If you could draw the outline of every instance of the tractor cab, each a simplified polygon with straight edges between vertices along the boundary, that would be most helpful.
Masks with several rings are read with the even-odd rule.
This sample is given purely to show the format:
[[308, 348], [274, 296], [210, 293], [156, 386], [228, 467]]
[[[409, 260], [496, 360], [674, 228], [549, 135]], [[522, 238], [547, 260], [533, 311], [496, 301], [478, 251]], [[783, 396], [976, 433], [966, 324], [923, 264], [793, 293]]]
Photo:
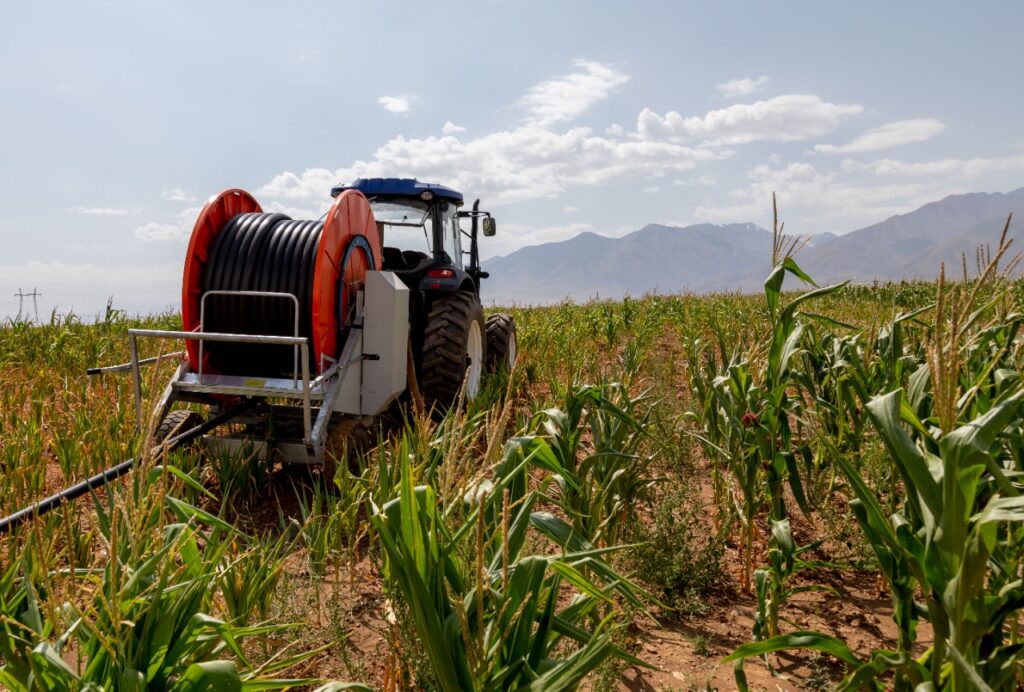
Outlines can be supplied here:
[[[482, 218], [484, 236], [494, 236], [495, 222], [488, 212], [478, 211], [479, 199], [470, 210], [462, 210], [464, 203], [463, 194], [443, 185], [426, 183], [413, 179], [369, 178], [333, 188], [330, 194], [335, 197], [343, 191], [351, 189], [360, 191], [370, 202], [380, 237], [383, 257], [383, 270], [395, 272], [412, 291], [445, 291], [469, 290], [479, 295], [480, 280], [488, 275], [480, 269], [478, 249], [478, 220]], [[464, 220], [469, 220], [469, 230], [463, 227]]]
[[[486, 320], [480, 298], [480, 280], [489, 276], [479, 267], [478, 228], [481, 224], [485, 237], [495, 235], [495, 222], [488, 212], [480, 211], [478, 199], [470, 210], [463, 210], [463, 194], [440, 184], [424, 183], [414, 179], [368, 178], [332, 188], [332, 198], [347, 190], [359, 190], [370, 202], [381, 244], [381, 270], [394, 273], [409, 289], [409, 337], [416, 379], [428, 405], [438, 404], [440, 412], [462, 392], [468, 400], [476, 396], [482, 372], [512, 367], [516, 354], [515, 326], [511, 316], [501, 313], [491, 314]], [[468, 220], [469, 230], [461, 225]]]

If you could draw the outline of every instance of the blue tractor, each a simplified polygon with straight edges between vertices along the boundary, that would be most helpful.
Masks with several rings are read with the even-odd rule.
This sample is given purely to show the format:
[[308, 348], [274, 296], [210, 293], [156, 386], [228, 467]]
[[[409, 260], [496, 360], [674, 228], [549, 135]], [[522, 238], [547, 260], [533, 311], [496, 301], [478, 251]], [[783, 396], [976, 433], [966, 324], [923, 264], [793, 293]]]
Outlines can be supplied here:
[[488, 237], [496, 235], [496, 222], [489, 212], [479, 210], [479, 199], [466, 211], [462, 193], [439, 184], [424, 183], [414, 179], [368, 178], [332, 188], [332, 198], [347, 190], [358, 190], [370, 201], [381, 242], [383, 270], [394, 272], [409, 289], [410, 340], [418, 385], [427, 406], [441, 412], [451, 405], [465, 382], [467, 400], [477, 395], [483, 373], [512, 367], [516, 358], [516, 330], [512, 316], [498, 312], [485, 319], [480, 297], [480, 283], [489, 276], [479, 265], [478, 230]]

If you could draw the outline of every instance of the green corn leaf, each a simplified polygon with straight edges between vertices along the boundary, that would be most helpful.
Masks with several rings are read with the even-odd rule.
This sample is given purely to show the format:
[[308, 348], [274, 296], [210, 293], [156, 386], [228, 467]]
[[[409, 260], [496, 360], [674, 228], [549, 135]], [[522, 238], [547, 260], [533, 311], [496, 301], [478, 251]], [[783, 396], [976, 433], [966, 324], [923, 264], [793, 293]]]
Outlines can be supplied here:
[[140, 671], [133, 668], [126, 668], [121, 674], [118, 689], [124, 692], [146, 692], [147, 688], [145, 675]]
[[778, 321], [781, 323], [788, 323], [792, 320], [796, 313], [797, 308], [804, 303], [840, 290], [850, 282], [848, 280], [840, 283], [818, 288], [800, 295], [784, 307], [780, 314]]
[[769, 310], [769, 314], [774, 318], [777, 308], [782, 285], [785, 277], [785, 267], [781, 264], [774, 267], [764, 282], [764, 288]]
[[172, 688], [172, 692], [240, 692], [242, 688], [242, 682], [235, 664], [230, 661], [210, 661], [191, 664]]
[[788, 519], [782, 519], [780, 520], [771, 520], [771, 532], [776, 544], [788, 561], [795, 558], [797, 551], [790, 527], [790, 523]]
[[974, 667], [968, 663], [961, 653], [950, 641], [947, 645], [955, 666], [959, 669], [970, 683], [971, 689], [977, 692], [993, 692], [992, 688], [988, 686], [978, 673]]
[[230, 535], [235, 533], [236, 529], [228, 523], [204, 510], [182, 501], [168, 495], [166, 499], [172, 511], [180, 518], [185, 521], [195, 520], [199, 522], [219, 529]]
[[928, 527], [935, 526], [935, 518], [943, 513], [943, 500], [941, 487], [928, 461], [902, 428], [900, 415], [902, 395], [900, 389], [872, 399], [867, 405], [867, 409], [874, 423], [907, 487], [909, 501]]
[[216, 500], [216, 495], [200, 483], [194, 478], [177, 467], [170, 464], [154, 466], [150, 472], [150, 478], [151, 482], [155, 482], [164, 473], [168, 473], [179, 479], [190, 488], [202, 494], [211, 499]]
[[789, 363], [791, 359], [799, 350], [804, 328], [800, 325], [794, 325], [787, 335], [785, 326], [781, 323], [775, 329], [775, 333], [769, 355], [769, 363], [770, 373], [774, 387], [782, 387], [789, 370]]
[[791, 490], [799, 508], [806, 518], [810, 516], [810, 508], [805, 495], [801, 478], [796, 462], [795, 456], [791, 453], [782, 454], [787, 471], [787, 476]]
[[599, 634], [591, 637], [587, 643], [567, 659], [557, 664], [545, 673], [534, 680], [528, 685], [517, 689], [529, 690], [533, 692], [561, 692], [575, 689], [580, 681], [599, 666], [612, 652], [614, 647], [609, 636], [604, 634]]
[[723, 659], [722, 663], [760, 656], [780, 651], [796, 649], [809, 649], [826, 653], [854, 667], [859, 666], [861, 661], [842, 640], [813, 631], [798, 631], [791, 633], [777, 636], [766, 640], [744, 644], [739, 647]]
[[943, 511], [940, 522], [941, 532], [938, 541], [947, 555], [959, 554], [967, 540], [968, 522], [974, 509], [977, 487], [996, 437], [1004, 429], [1011, 418], [1017, 414], [1024, 391], [1020, 391], [971, 423], [959, 427], [941, 438], [939, 444], [944, 470], [943, 495]]
[[584, 576], [582, 572], [566, 562], [559, 560], [551, 560], [550, 567], [568, 582], [577, 588], [581, 592], [590, 596], [610, 603], [612, 600], [600, 587]]
[[64, 680], [68, 682], [78, 680], [78, 676], [63, 659], [58, 650], [46, 641], [40, 643], [31, 651], [30, 658], [33, 670], [38, 674], [42, 674], [53, 680]]
[[537, 617], [537, 629], [532, 639], [532, 643], [526, 658], [528, 667], [532, 670], [537, 670], [549, 646], [549, 637], [553, 630], [558, 592], [557, 588], [548, 588], [543, 608], [539, 610]]
[[[437, 589], [442, 586], [432, 581], [428, 586], [427, 558], [433, 553], [422, 545], [424, 541], [419, 510], [422, 506], [427, 513], [433, 509], [431, 502], [417, 503], [410, 480], [411, 473], [407, 467], [403, 472], [402, 496], [390, 501], [370, 518], [388, 560], [387, 565], [391, 576], [399, 586], [408, 604], [418, 632], [431, 661], [434, 672], [443, 690], [471, 689], [471, 681], [461, 637], [446, 636], [445, 616], [436, 610], [446, 597], [443, 593], [431, 592], [430, 585]], [[424, 489], [424, 500], [429, 500]]]
[[991, 499], [981, 511], [972, 517], [972, 522], [977, 526], [988, 524], [998, 524], [1012, 522], [1024, 522], [1024, 497], [1020, 496], [1012, 497], [997, 497]]
[[801, 314], [807, 318], [833, 326], [853, 331], [862, 332], [863, 328], [840, 320], [832, 317], [806, 311], [802, 311]]
[[564, 560], [589, 559], [588, 566], [596, 573], [607, 581], [616, 583], [616, 590], [634, 605], [642, 607], [638, 594], [649, 595], [638, 586], [620, 575], [604, 561], [596, 557], [604, 553], [623, 549], [629, 546], [616, 546], [609, 549], [596, 549], [561, 519], [547, 512], [532, 512], [531, 517], [531, 524], [542, 533], [569, 552], [562, 556]]
[[887, 681], [878, 679], [892, 671], [901, 677], [918, 691], [925, 689], [922, 685], [930, 685], [930, 674], [922, 664], [907, 655], [887, 650], [878, 650], [873, 652], [870, 659], [854, 669], [837, 687], [837, 692], [852, 692], [866, 689], [877, 690], [888, 689]]

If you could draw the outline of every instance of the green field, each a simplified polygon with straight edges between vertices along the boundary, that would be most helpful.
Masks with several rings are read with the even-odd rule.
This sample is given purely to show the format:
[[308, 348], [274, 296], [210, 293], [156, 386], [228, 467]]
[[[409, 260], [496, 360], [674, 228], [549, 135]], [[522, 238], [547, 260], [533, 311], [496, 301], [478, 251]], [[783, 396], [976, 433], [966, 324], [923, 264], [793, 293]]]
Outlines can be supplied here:
[[[507, 690], [525, 688], [735, 689], [748, 676], [751, 689], [1013, 689], [1021, 684], [1024, 533], [1024, 417], [1020, 326], [1024, 320], [1024, 285], [983, 269], [968, 280], [802, 290], [792, 260], [779, 264], [763, 295], [670, 296], [515, 310], [521, 356], [514, 371], [491, 378], [478, 399], [438, 423], [412, 414], [373, 431], [373, 443], [345, 454], [333, 478], [321, 469], [273, 468], [252, 457], [208, 457], [193, 450], [151, 455], [126, 479], [0, 537], [0, 685], [13, 690], [343, 689], [342, 680], [377, 689]], [[149, 447], [135, 429], [130, 378], [118, 375], [87, 378], [86, 367], [126, 361], [129, 326], [178, 327], [176, 314], [135, 319], [111, 310], [94, 323], [56, 316], [47, 325], [9, 324], [0, 329], [0, 510], [4, 515]], [[143, 386], [148, 400], [159, 394], [172, 363], [151, 369]], [[173, 352], [178, 344], [144, 344]]]

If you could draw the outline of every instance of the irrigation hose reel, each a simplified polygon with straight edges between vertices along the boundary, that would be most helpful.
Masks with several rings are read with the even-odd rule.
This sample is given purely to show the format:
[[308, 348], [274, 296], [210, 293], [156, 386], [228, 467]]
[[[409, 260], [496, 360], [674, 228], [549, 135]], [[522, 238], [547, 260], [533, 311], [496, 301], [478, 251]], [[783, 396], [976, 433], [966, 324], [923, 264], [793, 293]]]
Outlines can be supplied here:
[[407, 286], [391, 272], [381, 271], [381, 243], [370, 205], [362, 193], [350, 189], [339, 195], [321, 220], [295, 220], [282, 213], [266, 213], [252, 195], [240, 189], [229, 189], [212, 198], [201, 210], [190, 237], [182, 279], [182, 331], [129, 330], [137, 409], [141, 417], [142, 403], [137, 340], [141, 338], [179, 338], [185, 340], [185, 356], [155, 408], [162, 418], [177, 400], [209, 405], [212, 416], [250, 396], [264, 401], [238, 418], [244, 432], [204, 436], [203, 443], [218, 450], [236, 451], [248, 447], [286, 462], [323, 463], [327, 433], [343, 419], [381, 414], [405, 389], [409, 322], [409, 296]]

